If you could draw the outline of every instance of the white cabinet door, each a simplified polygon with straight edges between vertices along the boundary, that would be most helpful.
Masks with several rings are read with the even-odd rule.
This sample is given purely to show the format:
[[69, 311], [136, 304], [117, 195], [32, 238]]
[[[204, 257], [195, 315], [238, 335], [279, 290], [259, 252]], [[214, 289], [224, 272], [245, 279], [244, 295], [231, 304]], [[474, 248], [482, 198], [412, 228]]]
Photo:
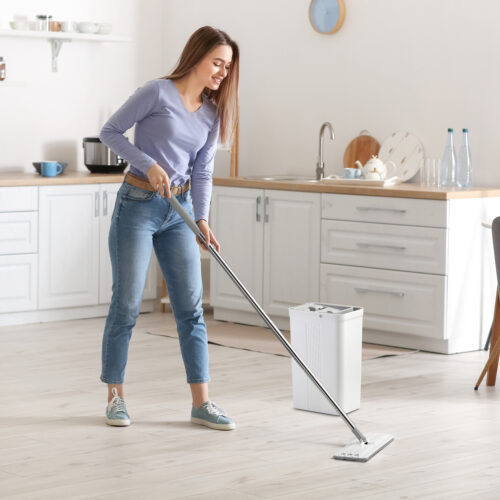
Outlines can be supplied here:
[[319, 300], [320, 229], [320, 195], [315, 193], [266, 190], [264, 202], [264, 244], [263, 307], [268, 314], [288, 317], [288, 308], [293, 305]]
[[[222, 187], [216, 186], [213, 189], [211, 208], [210, 224], [216, 238], [221, 245], [220, 252], [222, 257], [259, 304], [262, 300], [263, 246], [263, 190], [255, 189]], [[210, 289], [211, 303], [214, 307], [218, 307], [244, 311], [253, 311], [253, 309], [236, 286], [212, 257], [210, 265]]]
[[62, 186], [40, 186], [39, 191], [39, 260], [40, 264], [39, 275], [39, 309], [47, 309], [91, 305], [98, 304], [99, 282], [99, 234], [100, 212], [99, 185], [66, 185]]
[[37, 292], [36, 288], [37, 278], [37, 267], [38, 255], [34, 254], [27, 254], [23, 255], [8, 255], [0, 256], [0, 313], [34, 310], [37, 308]]

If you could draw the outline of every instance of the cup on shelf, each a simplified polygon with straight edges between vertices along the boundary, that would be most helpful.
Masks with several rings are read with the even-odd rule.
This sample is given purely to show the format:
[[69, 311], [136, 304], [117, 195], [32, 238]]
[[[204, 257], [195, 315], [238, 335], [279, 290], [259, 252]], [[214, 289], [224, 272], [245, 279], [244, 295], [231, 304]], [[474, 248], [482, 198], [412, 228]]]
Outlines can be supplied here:
[[28, 30], [29, 27], [28, 20], [27, 16], [23, 15], [14, 15], [13, 19], [15, 19], [9, 23], [11, 28], [17, 30]]
[[77, 27], [75, 22], [71, 21], [61, 21], [60, 26], [61, 24], [61, 31], [66, 32], [75, 32]]
[[50, 31], [54, 32], [58, 32], [61, 31], [61, 22], [57, 21], [50, 21], [49, 25]]
[[439, 159], [425, 158], [421, 164], [420, 177], [420, 185], [427, 187], [440, 187], [441, 160]]
[[96, 34], [99, 28], [97, 23], [91, 22], [79, 22], [77, 26], [80, 33], [89, 34]]

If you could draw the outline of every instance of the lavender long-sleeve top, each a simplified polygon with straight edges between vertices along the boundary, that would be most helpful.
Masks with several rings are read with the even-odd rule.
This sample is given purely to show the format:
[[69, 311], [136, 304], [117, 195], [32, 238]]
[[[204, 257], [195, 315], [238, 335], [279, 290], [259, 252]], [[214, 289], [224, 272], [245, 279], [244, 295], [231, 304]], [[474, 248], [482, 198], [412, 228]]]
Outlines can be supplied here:
[[[213, 167], [219, 133], [220, 120], [216, 111], [216, 105], [202, 93], [203, 104], [196, 112], [188, 112], [172, 79], [158, 79], [148, 82], [137, 90], [110, 118], [101, 130], [100, 139], [116, 153], [129, 162], [131, 172], [147, 180], [146, 171], [157, 162], [167, 173], [173, 185], [182, 185], [191, 178], [192, 197], [195, 220], [208, 219], [211, 195]], [[122, 134], [135, 124], [134, 145]]]

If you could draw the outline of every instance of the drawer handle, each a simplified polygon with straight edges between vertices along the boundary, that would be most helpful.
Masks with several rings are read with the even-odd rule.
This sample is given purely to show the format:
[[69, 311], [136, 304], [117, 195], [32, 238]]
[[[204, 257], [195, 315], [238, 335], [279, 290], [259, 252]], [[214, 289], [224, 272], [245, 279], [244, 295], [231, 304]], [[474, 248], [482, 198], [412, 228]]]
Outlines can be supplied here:
[[108, 198], [107, 191], [104, 191], [103, 194], [103, 215], [106, 216], [107, 216], [108, 212]]
[[406, 247], [402, 246], [390, 245], [379, 244], [369, 243], [363, 243], [357, 242], [357, 246], [363, 248], [372, 248], [370, 247], [378, 248], [382, 248], [391, 249], [395, 250], [402, 251], [406, 250]]
[[99, 192], [95, 192], [95, 213], [94, 212], [95, 217], [98, 217], [99, 215], [100, 209], [100, 205]]
[[399, 297], [403, 297], [405, 296], [405, 292], [401, 291], [394, 291], [379, 289], [372, 289], [355, 287], [355, 291], [359, 293], [373, 293], [386, 294]]
[[405, 213], [408, 211], [405, 209], [383, 208], [377, 207], [367, 207], [359, 206], [355, 208], [362, 211], [385, 211], [399, 213]]
[[256, 221], [259, 222], [261, 221], [261, 215], [259, 211], [259, 209], [261, 202], [261, 196], [258, 196], [256, 200]]
[[267, 213], [269, 202], [269, 198], [267, 195], [264, 200], [264, 222], [268, 222], [269, 220], [269, 214]]

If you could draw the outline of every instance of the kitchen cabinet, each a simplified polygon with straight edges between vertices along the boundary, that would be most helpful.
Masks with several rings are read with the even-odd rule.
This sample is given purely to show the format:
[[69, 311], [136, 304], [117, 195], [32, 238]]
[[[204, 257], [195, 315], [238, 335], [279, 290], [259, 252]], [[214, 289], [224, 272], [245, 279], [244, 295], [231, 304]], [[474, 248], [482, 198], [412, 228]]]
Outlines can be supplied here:
[[495, 199], [410, 200], [399, 198], [334, 194], [322, 194], [321, 274], [320, 297], [323, 302], [354, 304], [364, 308], [364, 341], [443, 353], [461, 352], [480, 348], [482, 327], [489, 321], [483, 317], [481, 304], [483, 263], [481, 257], [483, 244], [481, 222], [484, 217], [486, 204], [495, 203]]
[[[39, 308], [46, 309], [104, 304], [111, 302], [112, 273], [108, 249], [108, 234], [117, 192], [121, 184], [96, 184], [88, 185], [40, 186], [40, 260], [43, 264], [40, 269], [39, 300]], [[149, 272], [144, 298], [154, 298], [156, 294], [156, 268], [154, 260]]]
[[[500, 213], [500, 191], [483, 189], [465, 190], [442, 189], [429, 191], [414, 185], [380, 189], [369, 189], [305, 185], [303, 192], [297, 183], [282, 187], [283, 183], [236, 179], [220, 179], [213, 190], [211, 223], [221, 244], [221, 254], [280, 328], [288, 328], [284, 317], [290, 304], [314, 301], [363, 307], [363, 341], [447, 354], [481, 349], [490, 328], [496, 291], [496, 276], [490, 232], [481, 225]], [[262, 324], [260, 318], [250, 308], [237, 289], [213, 261], [211, 265], [211, 298], [216, 318], [248, 324]], [[320, 211], [310, 208], [302, 195], [321, 198]], [[320, 258], [312, 258], [320, 248]]]
[[0, 313], [36, 310], [37, 306], [38, 234], [38, 210], [37, 187], [21, 186], [23, 187], [0, 187]]
[[[107, 174], [92, 174], [81, 171], [74, 171], [52, 178], [42, 177], [37, 174], [21, 173], [3, 174], [0, 178], [0, 326], [103, 316], [107, 316], [112, 294], [112, 275], [108, 247], [108, 234], [117, 194], [123, 180], [123, 175]], [[158, 264], [153, 252], [143, 295], [140, 312], [149, 312], [154, 310], [157, 288]]]
[[[281, 327], [288, 327], [288, 307], [319, 298], [320, 212], [320, 194], [241, 188], [227, 188], [215, 186], [212, 195], [210, 222], [213, 231], [221, 246], [221, 255], [248, 290]], [[257, 315], [238, 289], [212, 258], [210, 272], [211, 280], [210, 301], [214, 308], [214, 319], [247, 322], [251, 324], [263, 324], [261, 318]]]
[[99, 253], [100, 237], [99, 233], [100, 217], [100, 185], [72, 185], [70, 186], [40, 186], [39, 191], [40, 217], [40, 242], [39, 259], [42, 264], [39, 273], [39, 308], [45, 309], [91, 305], [99, 303]]

